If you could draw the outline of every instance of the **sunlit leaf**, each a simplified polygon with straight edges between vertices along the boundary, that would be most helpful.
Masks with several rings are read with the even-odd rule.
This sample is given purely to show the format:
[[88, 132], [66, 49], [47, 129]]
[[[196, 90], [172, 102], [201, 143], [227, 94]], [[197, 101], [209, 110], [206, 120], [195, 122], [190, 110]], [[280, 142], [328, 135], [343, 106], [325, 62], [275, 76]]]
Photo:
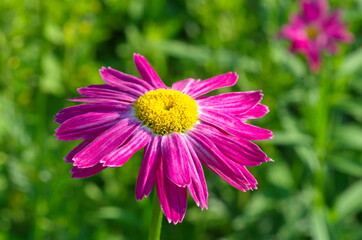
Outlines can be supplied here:
[[362, 161], [357, 158], [346, 155], [344, 157], [343, 155], [339, 156], [335, 156], [331, 156], [328, 160], [329, 163], [338, 170], [349, 175], [358, 177], [362, 177]]
[[338, 73], [343, 76], [343, 75], [354, 74], [361, 70], [362, 60], [362, 48], [359, 48], [351, 53], [345, 57], [345, 60], [340, 68], [339, 72]]
[[313, 239], [324, 240], [329, 240], [330, 238], [328, 231], [328, 225], [325, 212], [324, 211], [322, 208], [314, 208], [312, 213], [311, 214], [311, 221], [310, 223], [311, 231], [313, 238]]
[[340, 194], [336, 200], [335, 205], [335, 209], [337, 212], [340, 220], [344, 220], [343, 219], [356, 213], [362, 209], [361, 198], [362, 200], [362, 181], [360, 180], [347, 188], [345, 191]]
[[47, 53], [47, 54], [43, 56], [42, 63], [43, 76], [40, 79], [40, 86], [42, 90], [46, 93], [59, 94], [63, 92], [63, 88], [61, 80], [62, 80], [61, 66], [57, 58], [50, 52]]
[[360, 150], [362, 149], [362, 137], [361, 139], [362, 133], [362, 127], [358, 125], [342, 125], [338, 127], [337, 127], [334, 132], [337, 145], [338, 148], [346, 148]]

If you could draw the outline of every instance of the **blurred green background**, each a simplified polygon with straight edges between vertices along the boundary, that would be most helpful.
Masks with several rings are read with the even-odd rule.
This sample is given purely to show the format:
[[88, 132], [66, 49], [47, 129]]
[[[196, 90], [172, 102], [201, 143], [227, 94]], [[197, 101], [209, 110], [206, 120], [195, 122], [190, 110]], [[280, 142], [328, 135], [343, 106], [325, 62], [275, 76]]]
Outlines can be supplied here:
[[213, 92], [263, 90], [265, 96], [263, 102], [272, 110], [265, 118], [252, 121], [255, 125], [274, 130], [275, 139], [258, 143], [274, 161], [250, 169], [259, 181], [259, 190], [242, 193], [231, 187], [210, 171], [206, 171], [209, 194], [209, 210], [200, 211], [190, 199], [186, 216], [183, 223], [175, 225], [163, 222], [162, 239], [219, 239], [228, 240], [253, 239], [362, 239], [362, 50], [360, 37], [362, 33], [362, 0], [330, 1], [332, 8], [343, 8], [343, 18], [356, 40], [350, 45], [342, 45], [338, 56], [332, 57], [325, 53], [322, 70], [317, 76], [310, 73], [303, 58], [288, 52], [289, 43], [276, 39], [277, 30], [287, 22], [291, 13], [297, 11], [297, 1], [287, 0], [184, 0], [167, 1], [163, 0], [77, 0], [0, 0], [0, 239], [146, 239], [151, 212], [152, 196], [138, 203], [134, 196], [136, 180], [142, 155], [138, 152], [124, 167], [106, 170], [93, 177], [85, 179], [70, 179], [71, 165], [63, 163], [63, 157], [78, 143], [57, 141], [53, 135], [57, 126], [52, 117], [61, 109], [72, 104], [65, 99], [78, 96], [76, 88], [92, 84], [102, 84], [98, 69], [107, 66], [138, 76], [131, 57], [134, 52], [144, 55], [152, 64], [167, 84], [189, 77], [204, 79], [231, 71], [238, 72], [240, 79], [235, 87]]

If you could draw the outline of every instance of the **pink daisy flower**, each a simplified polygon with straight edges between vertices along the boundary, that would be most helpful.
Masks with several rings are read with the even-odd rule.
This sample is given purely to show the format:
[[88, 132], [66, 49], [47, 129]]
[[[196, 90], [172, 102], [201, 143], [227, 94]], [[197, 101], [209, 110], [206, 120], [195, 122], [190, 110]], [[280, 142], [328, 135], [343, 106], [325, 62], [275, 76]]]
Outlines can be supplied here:
[[288, 39], [292, 42], [290, 47], [291, 52], [298, 52], [304, 54], [309, 64], [311, 70], [315, 72], [319, 70], [321, 62], [320, 53], [325, 49], [332, 54], [337, 53], [337, 44], [339, 41], [346, 42], [351, 42], [353, 39], [353, 35], [346, 30], [345, 26], [340, 19], [342, 13], [338, 10], [330, 13], [328, 3], [326, 0], [302, 0], [300, 2], [301, 12], [297, 15], [292, 17], [290, 23], [284, 26], [279, 33], [280, 37]]
[[142, 79], [118, 71], [111, 68], [101, 68], [100, 73], [106, 85], [93, 85], [77, 90], [83, 96], [70, 100], [85, 103], [63, 109], [55, 117], [56, 121], [62, 125], [56, 130], [57, 139], [68, 141], [83, 139], [82, 143], [75, 148], [65, 157], [66, 161], [74, 165], [71, 171], [73, 178], [89, 177], [109, 167], [119, 167], [126, 163], [135, 152], [144, 147], [144, 156], [142, 161], [136, 186], [136, 199], [140, 200], [150, 194], [154, 185], [163, 211], [169, 222], [177, 223], [182, 221], [186, 212], [188, 192], [201, 209], [208, 208], [208, 191], [201, 162], [234, 187], [242, 191], [256, 189], [257, 181], [246, 168], [258, 165], [270, 160], [258, 146], [249, 140], [271, 139], [272, 135], [271, 131], [247, 124], [245, 120], [263, 117], [268, 111], [268, 107], [259, 103], [262, 99], [261, 91], [239, 92], [227, 93], [214, 96], [201, 96], [215, 89], [234, 85], [239, 77], [234, 73], [229, 73], [204, 80], [187, 79], [177, 82], [170, 87], [166, 86], [147, 60], [142, 55], [134, 54], [134, 61]]

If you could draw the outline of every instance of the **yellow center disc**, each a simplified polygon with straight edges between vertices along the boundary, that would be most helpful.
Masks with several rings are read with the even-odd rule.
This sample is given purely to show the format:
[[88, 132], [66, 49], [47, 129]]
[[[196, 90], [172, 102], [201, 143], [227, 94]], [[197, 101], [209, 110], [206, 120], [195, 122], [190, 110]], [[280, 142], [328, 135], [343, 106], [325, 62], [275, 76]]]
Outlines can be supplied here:
[[314, 39], [318, 37], [319, 33], [318, 29], [316, 27], [312, 26], [308, 26], [306, 29], [306, 33], [309, 39]]
[[135, 115], [144, 125], [152, 129], [153, 133], [160, 135], [169, 134], [173, 132], [184, 132], [189, 129], [191, 129], [198, 119], [197, 105], [195, 100], [183, 93], [175, 90], [167, 89], [159, 89], [150, 91], [139, 97], [135, 103], [134, 102]]

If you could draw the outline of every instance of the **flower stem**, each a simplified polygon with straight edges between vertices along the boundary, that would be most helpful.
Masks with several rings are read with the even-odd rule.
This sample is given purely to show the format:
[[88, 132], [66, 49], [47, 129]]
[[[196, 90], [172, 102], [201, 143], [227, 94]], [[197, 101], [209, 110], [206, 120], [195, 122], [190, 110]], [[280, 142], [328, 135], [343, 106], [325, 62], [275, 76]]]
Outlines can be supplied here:
[[148, 240], [160, 240], [162, 223], [163, 214], [161, 209], [157, 194], [155, 192], [154, 195], [153, 200], [152, 213], [151, 222], [149, 226], [149, 231]]

